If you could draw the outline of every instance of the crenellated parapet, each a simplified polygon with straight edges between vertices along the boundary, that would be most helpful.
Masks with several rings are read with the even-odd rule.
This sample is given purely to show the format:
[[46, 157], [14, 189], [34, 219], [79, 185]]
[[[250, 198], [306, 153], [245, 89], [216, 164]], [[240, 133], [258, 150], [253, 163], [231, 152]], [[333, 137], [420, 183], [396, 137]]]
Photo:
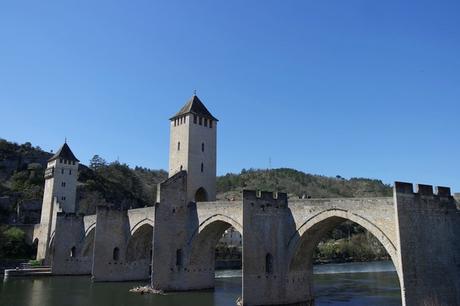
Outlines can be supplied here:
[[[430, 208], [435, 210], [440, 209], [444, 209], [453, 210], [457, 209], [456, 203], [451, 193], [451, 189], [448, 187], [440, 186], [436, 186], [421, 184], [415, 184], [404, 182], [395, 182], [394, 188], [395, 196], [402, 198], [398, 201], [400, 205], [410, 199], [413, 199], [414, 203], [417, 203], [423, 206], [427, 209]], [[401, 200], [406, 198], [406, 201]]]
[[415, 192], [414, 190], [414, 186], [412, 183], [402, 182], [395, 182], [395, 190], [397, 193], [410, 194], [424, 196], [451, 197], [451, 190], [449, 187], [437, 186], [433, 187], [432, 185], [418, 184], [415, 185]]
[[257, 191], [253, 190], [243, 190], [243, 203], [248, 203], [252, 207], [257, 208], [263, 210], [273, 208], [277, 209], [282, 208], [288, 208], [288, 199], [286, 193], [278, 192]]

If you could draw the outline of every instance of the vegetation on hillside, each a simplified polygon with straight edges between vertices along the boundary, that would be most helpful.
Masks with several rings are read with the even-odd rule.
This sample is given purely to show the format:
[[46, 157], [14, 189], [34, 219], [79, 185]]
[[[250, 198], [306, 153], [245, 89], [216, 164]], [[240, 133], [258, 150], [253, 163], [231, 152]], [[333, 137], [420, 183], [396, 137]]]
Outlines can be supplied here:
[[286, 168], [280, 168], [278, 169], [251, 169], [247, 170], [243, 169], [240, 174], [227, 174], [217, 179], [217, 188], [220, 198], [231, 198], [240, 199], [242, 189], [268, 190], [273, 191], [285, 192], [292, 197], [310, 197], [314, 198], [337, 197], [366, 197], [391, 196], [392, 192], [391, 186], [384, 184], [380, 180], [361, 178], [357, 178], [345, 179], [340, 176], [330, 177], [308, 174], [297, 170]]
[[25, 259], [30, 258], [34, 255], [34, 251], [32, 246], [26, 243], [26, 237], [24, 231], [18, 228], [5, 226], [6, 225], [0, 225], [0, 259], [4, 258], [13, 259]]
[[[96, 154], [90, 161], [89, 167], [80, 163], [77, 193], [77, 205], [81, 214], [94, 214], [97, 205], [107, 205], [125, 208], [135, 208], [153, 205], [156, 199], [156, 185], [167, 178], [167, 173], [163, 170], [153, 170], [141, 167], [132, 168], [117, 161], [109, 163]], [[21, 145], [0, 139], [0, 197], [9, 197], [13, 203], [8, 212], [0, 206], [0, 223], [7, 222], [7, 215], [15, 212], [18, 204], [25, 200], [41, 199], [43, 195], [44, 181], [44, 173], [47, 161], [53, 154], [42, 151], [39, 147], [34, 147], [29, 143]]]
[[167, 173], [162, 170], [153, 170], [140, 167], [130, 168], [128, 165], [117, 162], [107, 163], [104, 159], [97, 155], [91, 159], [89, 168], [85, 167], [81, 167], [79, 174], [78, 198], [79, 208], [79, 212], [85, 214], [95, 214], [96, 204], [103, 205], [115, 206], [126, 209], [150, 206], [156, 202], [157, 184], [161, 182], [167, 178]]

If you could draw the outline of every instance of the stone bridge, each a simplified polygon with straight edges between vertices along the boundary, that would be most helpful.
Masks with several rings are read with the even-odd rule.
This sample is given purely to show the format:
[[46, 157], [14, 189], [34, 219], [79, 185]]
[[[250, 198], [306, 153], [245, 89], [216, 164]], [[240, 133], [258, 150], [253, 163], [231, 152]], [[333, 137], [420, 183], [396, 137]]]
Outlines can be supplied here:
[[233, 227], [243, 235], [243, 275], [242, 288], [244, 305], [264, 305], [287, 304], [312, 305], [314, 300], [312, 269], [314, 249], [327, 232], [346, 220], [354, 222], [365, 228], [379, 240], [391, 257], [398, 274], [403, 305], [460, 305], [460, 214], [449, 188], [417, 185], [414, 192], [412, 184], [395, 182], [394, 196], [387, 198], [356, 198], [288, 200], [284, 193], [275, 194], [266, 192], [243, 191], [243, 201], [187, 202], [187, 173], [182, 171], [161, 184], [159, 202], [153, 207], [123, 211], [100, 206], [95, 216], [77, 216], [73, 214], [58, 214], [54, 238], [52, 242], [54, 250], [52, 270], [56, 274], [92, 274], [94, 281], [119, 281], [151, 278], [152, 286], [156, 289], [167, 291], [178, 291], [214, 288], [215, 246], [226, 229]]

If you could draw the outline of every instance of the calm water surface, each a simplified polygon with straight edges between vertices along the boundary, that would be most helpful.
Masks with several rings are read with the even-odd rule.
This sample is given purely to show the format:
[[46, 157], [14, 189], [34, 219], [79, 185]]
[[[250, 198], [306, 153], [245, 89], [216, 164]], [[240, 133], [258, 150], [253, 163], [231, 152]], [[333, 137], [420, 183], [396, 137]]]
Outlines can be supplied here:
[[[130, 288], [140, 285], [145, 285], [145, 282], [99, 283], [92, 283], [89, 277], [48, 277], [26, 278], [11, 278], [3, 282], [0, 286], [0, 306], [75, 306], [79, 305], [90, 306], [170, 306], [196, 305], [203, 306], [220, 305], [225, 306], [230, 305], [234, 306], [236, 298], [241, 295], [241, 271], [219, 271], [217, 275], [215, 291], [176, 293], [162, 296], [154, 295], [141, 295], [128, 292]], [[401, 305], [399, 283], [396, 273], [391, 262], [376, 262], [372, 263], [357, 263], [324, 265], [315, 267], [315, 281], [316, 305], [338, 306], [343, 305], [367, 305], [384, 306]]]

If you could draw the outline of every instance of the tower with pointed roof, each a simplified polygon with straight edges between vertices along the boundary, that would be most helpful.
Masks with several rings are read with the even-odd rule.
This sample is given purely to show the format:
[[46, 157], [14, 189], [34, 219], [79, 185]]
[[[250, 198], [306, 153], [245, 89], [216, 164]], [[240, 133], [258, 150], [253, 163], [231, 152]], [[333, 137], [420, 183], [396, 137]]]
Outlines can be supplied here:
[[216, 196], [216, 150], [217, 120], [208, 110], [195, 93], [191, 98], [174, 116], [170, 118], [170, 136], [169, 175], [170, 177], [182, 170], [187, 171], [187, 200], [195, 202], [206, 201], [214, 201]]
[[64, 143], [60, 149], [48, 160], [47, 167], [45, 171], [45, 183], [41, 214], [40, 231], [41, 233], [38, 246], [37, 255], [37, 259], [48, 259], [49, 252], [50, 240], [54, 231], [57, 212], [76, 213], [76, 192], [79, 160], [74, 155], [67, 143]]

